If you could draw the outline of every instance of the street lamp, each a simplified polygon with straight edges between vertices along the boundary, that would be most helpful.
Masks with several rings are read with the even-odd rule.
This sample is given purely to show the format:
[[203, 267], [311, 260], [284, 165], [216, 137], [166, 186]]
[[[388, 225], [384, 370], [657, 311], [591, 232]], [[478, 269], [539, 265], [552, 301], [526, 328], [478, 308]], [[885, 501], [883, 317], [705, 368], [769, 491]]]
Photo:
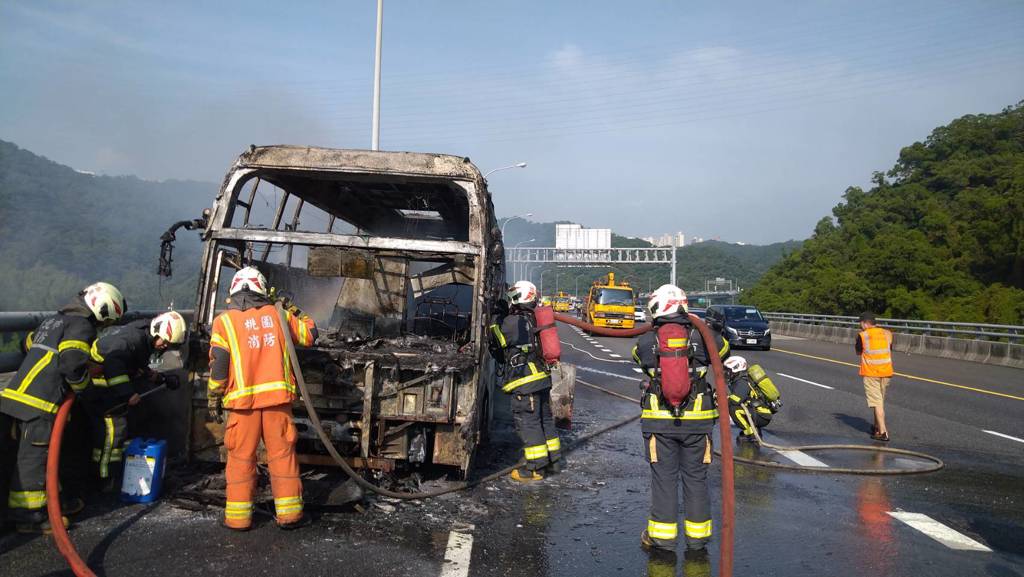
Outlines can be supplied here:
[[505, 238], [504, 229], [507, 224], [513, 220], [518, 219], [523, 219], [526, 217], [532, 217], [534, 213], [526, 213], [521, 215], [517, 215], [507, 218], [501, 227], [501, 231], [502, 241]]
[[540, 274], [540, 294], [543, 295], [544, 293], [543, 286], [544, 288], [544, 278], [543, 276], [545, 273], [555, 271], [557, 277], [557, 268], [552, 269], [542, 270]]
[[495, 172], [515, 168], [523, 168], [527, 167], [527, 162], [521, 162], [519, 163], [493, 169], [484, 174], [484, 180], [491, 174]]
[[[516, 276], [516, 273], [520, 271], [523, 264], [517, 260], [517, 261], [513, 262], [513, 276]], [[513, 249], [519, 248], [522, 244], [531, 243], [537, 239], [533, 238], [535, 239], [530, 239], [526, 241], [522, 241], [514, 245]], [[518, 264], [518, 267], [514, 266]]]

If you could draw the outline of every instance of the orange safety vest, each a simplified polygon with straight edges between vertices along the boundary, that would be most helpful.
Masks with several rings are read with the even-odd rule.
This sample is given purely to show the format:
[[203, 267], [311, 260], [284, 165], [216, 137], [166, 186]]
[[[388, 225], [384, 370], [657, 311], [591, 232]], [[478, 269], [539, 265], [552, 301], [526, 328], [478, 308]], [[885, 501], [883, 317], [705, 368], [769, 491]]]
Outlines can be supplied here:
[[859, 334], [862, 345], [860, 375], [870, 377], [891, 377], [894, 372], [891, 353], [892, 333], [888, 330], [877, 327], [872, 327]]
[[[230, 354], [230, 368], [223, 399], [223, 407], [230, 409], [257, 409], [289, 403], [297, 398], [295, 380], [286, 346], [283, 341], [285, 337], [277, 310], [272, 304], [246, 310], [228, 310], [214, 319], [210, 346], [225, 349]], [[286, 311], [285, 315], [288, 321], [293, 342], [301, 346], [310, 346], [313, 342], [314, 321], [308, 317], [300, 319]], [[223, 384], [210, 381], [210, 388], [219, 388]]]

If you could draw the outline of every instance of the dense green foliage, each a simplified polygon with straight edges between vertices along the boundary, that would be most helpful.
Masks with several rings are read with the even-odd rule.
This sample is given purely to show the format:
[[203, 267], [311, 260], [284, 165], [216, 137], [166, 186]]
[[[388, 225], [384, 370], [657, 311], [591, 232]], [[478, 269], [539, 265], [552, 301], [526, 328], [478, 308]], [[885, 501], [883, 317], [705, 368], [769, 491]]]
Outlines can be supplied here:
[[765, 310], [810, 312], [824, 314], [855, 314], [867, 309], [892, 317], [940, 320], [1021, 324], [1024, 316], [1024, 102], [999, 114], [966, 116], [934, 131], [927, 140], [902, 149], [896, 165], [887, 174], [876, 173], [871, 190], [850, 187], [830, 218], [822, 219], [805, 245], [776, 265], [743, 298]]
[[179, 232], [175, 253], [175, 277], [161, 281], [156, 274], [160, 234], [176, 221], [196, 217], [213, 202], [217, 185], [182, 181], [150, 182], [131, 177], [112, 177], [84, 174], [31, 153], [11, 143], [0, 141], [0, 277], [0, 310], [45, 310], [60, 306], [85, 285], [103, 279], [121, 288], [131, 308], [158, 308], [173, 302], [181, 308], [192, 308], [196, 283], [199, 242], [195, 233]]

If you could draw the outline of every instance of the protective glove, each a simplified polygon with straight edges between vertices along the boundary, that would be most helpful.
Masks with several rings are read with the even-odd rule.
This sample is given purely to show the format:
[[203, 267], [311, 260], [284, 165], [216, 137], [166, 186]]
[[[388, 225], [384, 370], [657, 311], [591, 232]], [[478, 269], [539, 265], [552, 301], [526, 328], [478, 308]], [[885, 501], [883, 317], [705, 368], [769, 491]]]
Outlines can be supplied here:
[[180, 386], [180, 376], [173, 374], [165, 374], [163, 377], [163, 384], [167, 389], [172, 391], [177, 390]]
[[221, 397], [208, 394], [208, 405], [207, 422], [223, 423], [223, 410]]

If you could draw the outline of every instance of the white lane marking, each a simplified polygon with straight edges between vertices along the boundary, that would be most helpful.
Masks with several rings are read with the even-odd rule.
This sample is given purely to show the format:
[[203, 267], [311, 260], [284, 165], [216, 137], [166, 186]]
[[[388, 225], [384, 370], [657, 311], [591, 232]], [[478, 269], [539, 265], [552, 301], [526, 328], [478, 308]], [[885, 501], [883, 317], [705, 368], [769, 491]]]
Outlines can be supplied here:
[[607, 348], [598, 346], [600, 347], [596, 347], [603, 352], [610, 353], [611, 353], [611, 350]]
[[805, 338], [792, 336], [783, 335], [777, 334], [773, 334], [772, 337], [773, 340], [806, 340]]
[[627, 360], [620, 360], [606, 359], [598, 357], [594, 355], [588, 351], [582, 349], [572, 344], [565, 341], [560, 341], [561, 343], [570, 347], [577, 351], [582, 353], [590, 357], [595, 360], [610, 363], [615, 363], [632, 364], [632, 362]]
[[778, 453], [789, 459], [799, 465], [805, 467], [828, 468], [828, 465], [798, 450], [779, 450]]
[[1024, 439], [1019, 438], [1008, 435], [994, 431], [990, 430], [984, 430], [982, 431], [991, 434], [997, 436], [1022, 443], [1024, 443]]
[[440, 573], [441, 577], [467, 577], [469, 573], [470, 562], [472, 550], [473, 538], [471, 534], [462, 532], [452, 531], [449, 536], [442, 569]]
[[581, 365], [577, 365], [577, 371], [581, 371], [594, 373], [614, 377], [625, 380], [637, 382], [641, 381], [644, 379], [619, 374], [583, 366]]
[[834, 387], [829, 386], [818, 383], [800, 378], [786, 374], [782, 373], [776, 373], [780, 376], [784, 377], [798, 381], [815, 386], [826, 389], [830, 390], [834, 390]]
[[621, 355], [616, 354], [612, 353], [612, 354], [608, 355], [613, 358], [621, 358]]
[[948, 527], [924, 514], [899, 511], [889, 511], [889, 515], [919, 531], [933, 539], [952, 549], [970, 551], [978, 551], [991, 552], [990, 548]]
[[637, 367], [633, 367], [633, 370], [638, 373], [643, 373], [643, 371], [642, 369]]

